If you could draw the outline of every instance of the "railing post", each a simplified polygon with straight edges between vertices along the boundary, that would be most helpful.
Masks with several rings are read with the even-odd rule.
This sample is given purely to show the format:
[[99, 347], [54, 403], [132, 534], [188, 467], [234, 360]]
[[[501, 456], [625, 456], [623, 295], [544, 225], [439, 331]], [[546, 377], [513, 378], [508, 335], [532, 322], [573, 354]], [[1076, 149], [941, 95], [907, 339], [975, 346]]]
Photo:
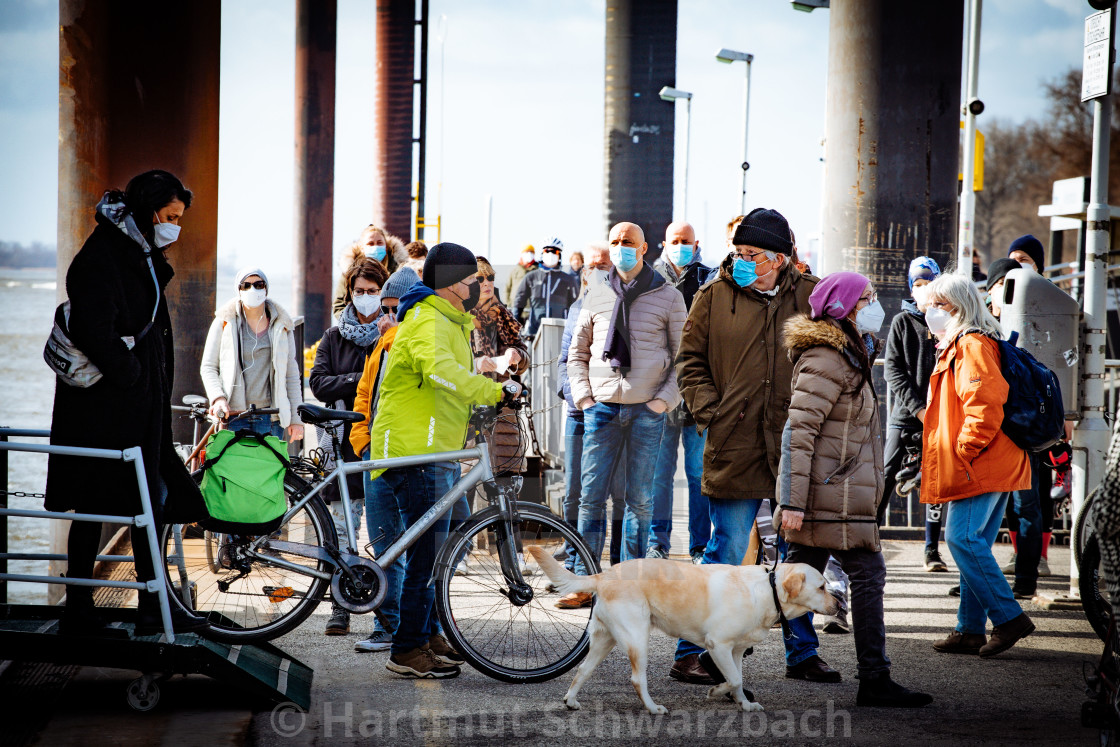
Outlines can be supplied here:
[[[0, 450], [0, 474], [2, 474], [3, 500], [2, 508], [9, 508], [8, 492], [9, 488], [8, 471], [9, 462], [7, 450]], [[6, 554], [8, 550], [8, 520], [6, 515], [0, 515], [0, 553]], [[6, 579], [0, 579], [0, 604], [6, 604], [8, 599], [7, 594], [7, 583]], [[0, 575], [8, 573], [8, 565], [6, 555], [0, 557]], [[0, 442], [7, 442], [8, 438], [6, 433], [0, 433]]]

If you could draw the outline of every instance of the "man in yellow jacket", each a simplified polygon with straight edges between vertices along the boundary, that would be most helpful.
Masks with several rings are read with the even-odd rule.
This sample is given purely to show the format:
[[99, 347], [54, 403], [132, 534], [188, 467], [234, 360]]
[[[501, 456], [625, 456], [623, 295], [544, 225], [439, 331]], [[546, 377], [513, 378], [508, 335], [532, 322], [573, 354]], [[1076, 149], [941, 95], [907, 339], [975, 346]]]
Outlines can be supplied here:
[[[475, 373], [469, 337], [474, 321], [469, 311], [477, 302], [479, 294], [476, 258], [467, 248], [447, 242], [432, 247], [424, 263], [423, 282], [415, 285], [401, 297], [398, 312], [399, 326], [380, 387], [378, 406], [370, 432], [370, 456], [375, 459], [452, 451], [463, 447], [472, 406], [497, 404], [502, 399], [503, 385]], [[449, 530], [446, 513], [408, 549], [400, 606], [400, 622], [393, 638], [388, 670], [413, 678], [441, 678], [458, 676], [463, 659], [436, 630], [433, 590], [428, 586], [439, 542]], [[383, 481], [395, 496], [402, 523], [407, 527], [417, 522], [450, 488], [459, 472], [458, 465], [448, 462], [373, 472], [373, 478]]]

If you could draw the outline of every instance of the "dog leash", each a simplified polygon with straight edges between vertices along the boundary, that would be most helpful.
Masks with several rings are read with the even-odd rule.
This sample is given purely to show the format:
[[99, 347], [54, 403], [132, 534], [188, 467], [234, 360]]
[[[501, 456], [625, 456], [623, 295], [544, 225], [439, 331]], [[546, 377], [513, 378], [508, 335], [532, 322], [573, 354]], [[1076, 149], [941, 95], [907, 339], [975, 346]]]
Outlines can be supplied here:
[[776, 578], [776, 570], [778, 563], [777, 557], [775, 557], [775, 561], [768, 574], [769, 583], [772, 591], [773, 600], [776, 607], [784, 639], [788, 641], [798, 638], [791, 628], [788, 620], [785, 615], [778, 596]]

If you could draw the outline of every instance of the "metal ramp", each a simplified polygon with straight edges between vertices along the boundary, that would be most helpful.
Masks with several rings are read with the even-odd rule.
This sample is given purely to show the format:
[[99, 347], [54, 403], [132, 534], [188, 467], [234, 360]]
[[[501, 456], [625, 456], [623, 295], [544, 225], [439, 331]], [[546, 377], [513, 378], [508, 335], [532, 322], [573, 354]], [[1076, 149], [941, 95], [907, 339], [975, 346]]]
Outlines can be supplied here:
[[136, 710], [147, 711], [155, 707], [160, 697], [159, 683], [176, 674], [204, 674], [231, 686], [231, 690], [274, 703], [291, 703], [306, 711], [310, 705], [313, 669], [270, 644], [231, 644], [213, 641], [191, 633], [177, 633], [172, 644], [164, 634], [132, 638], [136, 611], [130, 608], [98, 608], [98, 613], [112, 621], [111, 628], [120, 633], [89, 636], [59, 634], [59, 621], [63, 607], [34, 605], [0, 605], [0, 660], [31, 661], [133, 670], [145, 673], [128, 687], [128, 703]]

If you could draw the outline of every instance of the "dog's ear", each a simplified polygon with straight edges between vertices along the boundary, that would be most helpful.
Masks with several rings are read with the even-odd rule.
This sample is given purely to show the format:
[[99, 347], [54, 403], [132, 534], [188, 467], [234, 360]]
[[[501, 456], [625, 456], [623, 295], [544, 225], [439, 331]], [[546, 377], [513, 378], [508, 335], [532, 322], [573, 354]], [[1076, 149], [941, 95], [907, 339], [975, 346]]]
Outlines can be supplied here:
[[801, 571], [789, 570], [782, 582], [782, 587], [786, 594], [788, 599], [794, 599], [798, 597], [802, 590], [806, 579], [805, 573]]

